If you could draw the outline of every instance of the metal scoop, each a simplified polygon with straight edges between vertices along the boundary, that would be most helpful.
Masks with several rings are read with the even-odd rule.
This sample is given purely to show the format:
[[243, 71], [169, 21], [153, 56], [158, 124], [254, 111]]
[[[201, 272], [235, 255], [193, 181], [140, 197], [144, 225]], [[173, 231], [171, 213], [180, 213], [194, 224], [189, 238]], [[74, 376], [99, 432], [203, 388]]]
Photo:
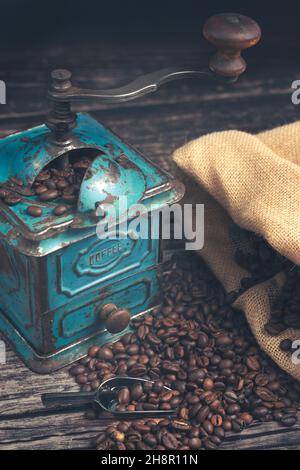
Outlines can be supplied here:
[[[161, 417], [171, 415], [176, 413], [176, 409], [166, 410], [125, 411], [118, 411], [115, 409], [118, 403], [117, 399], [117, 395], [120, 389], [126, 387], [130, 388], [137, 383], [153, 382], [145, 379], [129, 377], [116, 377], [105, 380], [99, 387], [98, 390], [90, 392], [74, 392], [48, 393], [42, 394], [41, 399], [44, 406], [54, 409], [62, 409], [75, 408], [95, 404], [105, 411], [111, 413], [120, 418], [130, 419], [131, 418]], [[171, 389], [165, 386], [164, 389], [169, 392]]]

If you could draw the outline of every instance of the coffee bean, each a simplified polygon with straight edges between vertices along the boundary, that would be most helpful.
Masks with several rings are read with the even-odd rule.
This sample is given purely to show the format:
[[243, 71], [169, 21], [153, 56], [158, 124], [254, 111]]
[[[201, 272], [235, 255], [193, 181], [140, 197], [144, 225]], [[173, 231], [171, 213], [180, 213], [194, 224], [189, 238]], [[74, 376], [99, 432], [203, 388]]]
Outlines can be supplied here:
[[59, 192], [55, 189], [48, 189], [48, 190], [40, 194], [39, 197], [41, 201], [46, 202], [54, 200], [59, 197]]
[[220, 415], [213, 415], [211, 419], [211, 422], [213, 426], [217, 427], [222, 426], [223, 420], [222, 416]]
[[257, 357], [253, 356], [249, 356], [246, 361], [246, 363], [249, 369], [256, 371], [259, 371], [261, 367], [260, 363]]
[[266, 386], [269, 382], [269, 378], [267, 374], [260, 373], [255, 377], [255, 381], [256, 385], [261, 386]]
[[138, 401], [143, 394], [144, 393], [143, 388], [141, 384], [137, 384], [133, 386], [131, 393], [132, 400], [137, 401]]
[[214, 381], [210, 378], [206, 378], [203, 382], [203, 389], [206, 390], [213, 390], [214, 386]]
[[253, 422], [253, 418], [251, 414], [246, 412], [244, 412], [239, 415], [239, 417], [242, 421], [243, 419], [244, 424], [247, 425], [251, 424]]
[[56, 189], [57, 187], [55, 181], [51, 179], [47, 179], [49, 180], [45, 181], [45, 186], [49, 189]]
[[77, 200], [77, 196], [72, 194], [71, 195], [67, 194], [64, 194], [63, 193], [62, 198], [66, 203], [70, 204], [74, 204]]
[[50, 174], [49, 171], [42, 171], [42, 173], [41, 171], [37, 177], [36, 176], [36, 181], [39, 182], [43, 182], [49, 179], [50, 178]]
[[266, 416], [268, 413], [268, 408], [267, 408], [263, 406], [259, 406], [253, 410], [253, 413], [254, 417], [259, 418]]
[[280, 349], [285, 352], [289, 352], [292, 351], [292, 347], [293, 341], [290, 339], [285, 339], [280, 342]]
[[170, 433], [168, 432], [166, 432], [162, 437], [162, 443], [167, 450], [172, 449], [177, 449], [178, 445], [178, 441], [176, 437]]
[[289, 427], [295, 425], [297, 421], [297, 417], [295, 416], [283, 416], [280, 421], [282, 425]]
[[81, 374], [80, 374], [76, 376], [76, 380], [78, 384], [86, 384], [88, 381], [87, 375]]
[[62, 179], [60, 180], [58, 180], [56, 184], [56, 188], [60, 190], [63, 190], [68, 187], [68, 182]]
[[210, 410], [209, 406], [203, 406], [197, 414], [196, 419], [197, 422], [199, 423], [203, 423], [206, 419], [208, 416], [210, 412]]
[[78, 365], [71, 367], [71, 369], [69, 371], [70, 375], [74, 376], [82, 374], [85, 372], [86, 372], [86, 368], [82, 365]]
[[111, 349], [107, 347], [103, 346], [105, 347], [100, 348], [100, 349], [97, 354], [97, 357], [104, 360], [109, 360], [113, 359], [113, 353]]
[[92, 358], [96, 357], [96, 356], [100, 349], [100, 346], [95, 345], [95, 346], [90, 347], [88, 351], [88, 355]]
[[62, 205], [57, 205], [54, 210], [54, 214], [57, 216], [60, 216], [64, 214], [68, 211], [68, 207], [64, 205], [60, 204]]
[[48, 190], [47, 186], [43, 185], [40, 185], [35, 188], [35, 193], [38, 195], [40, 195], [48, 191]]
[[42, 215], [42, 211], [41, 207], [32, 205], [30, 206], [28, 206], [26, 211], [27, 213], [28, 214], [34, 217], [40, 217]]
[[9, 191], [5, 190], [7, 189], [1, 188], [0, 191], [0, 198], [3, 199], [4, 199], [10, 194]]
[[127, 405], [129, 403], [130, 399], [130, 392], [128, 388], [124, 388], [120, 390], [118, 394], [118, 400], [120, 404], [124, 404]]
[[22, 198], [18, 196], [14, 196], [9, 194], [9, 195], [6, 196], [4, 200], [5, 204], [7, 204], [9, 206], [14, 206], [21, 202], [22, 200]]
[[200, 438], [195, 437], [190, 439], [189, 438], [188, 444], [190, 449], [192, 450], [196, 450], [201, 448], [202, 444], [202, 442]]
[[256, 395], [264, 401], [267, 402], [273, 402], [277, 400], [278, 398], [267, 388], [261, 387], [257, 387], [255, 391]]

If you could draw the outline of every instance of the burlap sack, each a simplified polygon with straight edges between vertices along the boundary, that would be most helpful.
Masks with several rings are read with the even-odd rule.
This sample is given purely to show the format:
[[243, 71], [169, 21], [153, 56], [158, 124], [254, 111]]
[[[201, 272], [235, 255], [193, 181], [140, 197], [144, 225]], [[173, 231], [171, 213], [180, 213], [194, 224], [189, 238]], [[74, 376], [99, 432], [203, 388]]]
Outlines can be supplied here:
[[[275, 250], [296, 264], [300, 266], [300, 121], [253, 136], [239, 131], [230, 131], [213, 133], [192, 141], [176, 151], [173, 158], [181, 170], [187, 190], [184, 202], [203, 203], [205, 207], [205, 244], [200, 253], [222, 283], [227, 292], [238, 290], [242, 279], [250, 274], [235, 263], [234, 256], [236, 248], [246, 249], [249, 242], [242, 229], [246, 229], [264, 237]], [[262, 349], [285, 371], [300, 381], [300, 366], [292, 363], [291, 354], [280, 351], [279, 343], [285, 338], [300, 339], [300, 330], [288, 330], [275, 337], [268, 335], [263, 329], [270, 315], [270, 305], [279, 293], [285, 281], [285, 275], [280, 273], [273, 278], [250, 288], [237, 299], [234, 305], [244, 311], [251, 328]]]

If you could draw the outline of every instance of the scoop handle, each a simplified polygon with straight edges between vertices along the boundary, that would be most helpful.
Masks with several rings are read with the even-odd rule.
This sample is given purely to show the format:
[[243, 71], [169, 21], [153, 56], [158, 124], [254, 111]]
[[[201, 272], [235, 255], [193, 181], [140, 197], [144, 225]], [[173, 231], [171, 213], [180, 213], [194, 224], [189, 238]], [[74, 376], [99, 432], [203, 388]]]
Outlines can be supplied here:
[[62, 392], [60, 393], [48, 393], [42, 394], [41, 399], [44, 406], [48, 408], [58, 408], [62, 409], [67, 408], [75, 408], [84, 406], [92, 404], [98, 401], [96, 396], [95, 392]]

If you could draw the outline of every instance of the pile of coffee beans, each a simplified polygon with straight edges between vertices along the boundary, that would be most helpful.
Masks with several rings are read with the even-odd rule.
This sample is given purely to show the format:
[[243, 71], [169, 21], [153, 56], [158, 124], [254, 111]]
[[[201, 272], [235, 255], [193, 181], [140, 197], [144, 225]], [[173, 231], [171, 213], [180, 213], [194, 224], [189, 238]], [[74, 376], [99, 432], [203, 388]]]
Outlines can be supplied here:
[[172, 390], [165, 387], [163, 381], [159, 380], [152, 382], [150, 381], [138, 383], [129, 388], [130, 387], [124, 387], [120, 389], [117, 395], [117, 403], [115, 407], [115, 411], [143, 411], [166, 410], [171, 410], [176, 408], [179, 403], [177, 397], [181, 394], [176, 390]]
[[241, 287], [239, 294], [259, 283], [271, 278], [281, 271], [288, 270], [292, 267], [292, 263], [278, 253], [261, 237], [251, 232], [245, 232], [245, 234], [249, 240], [249, 245], [252, 248], [248, 251], [237, 249], [235, 253], [235, 262], [250, 273], [250, 276], [242, 279], [240, 283]]
[[[33, 196], [42, 202], [54, 202], [57, 204], [53, 211], [54, 215], [60, 216], [69, 211], [71, 206], [77, 203], [79, 193], [82, 181], [86, 171], [92, 160], [90, 156], [83, 156], [67, 163], [63, 168], [59, 169], [59, 162], [55, 161], [51, 166], [39, 173], [34, 182], [31, 188], [24, 187], [23, 182], [16, 178], [13, 178], [7, 183], [5, 188], [0, 188], [0, 199], [7, 205], [14, 206], [22, 202], [24, 196], [29, 197]], [[27, 207], [27, 214], [33, 217], [40, 217], [43, 213], [42, 207], [37, 204], [33, 204]]]
[[[99, 450], [113, 449], [122, 450], [147, 450], [151, 449], [160, 450], [171, 450], [175, 449], [182, 450], [197, 450], [203, 447], [201, 438], [199, 437], [200, 433], [200, 429], [196, 426], [192, 426], [188, 422], [177, 419], [148, 419], [146, 420], [137, 420], [129, 422], [121, 422], [115, 423], [107, 427], [106, 431], [98, 436], [96, 440], [96, 448]], [[221, 438], [218, 437], [217, 433], [211, 436], [211, 446], [206, 441], [206, 449], [214, 448], [220, 444], [224, 434], [223, 429], [218, 427]]]
[[[280, 295], [272, 305], [270, 321], [265, 326], [266, 332], [272, 336], [276, 336], [289, 328], [296, 329], [300, 329], [300, 267], [294, 266], [287, 274], [287, 280]], [[287, 351], [291, 350], [292, 342], [291, 340], [283, 340], [280, 346], [282, 350]], [[299, 334], [300, 337], [300, 330]]]
[[[159, 421], [151, 420], [126, 423], [120, 422], [109, 428], [97, 438], [98, 449], [135, 449], [144, 448], [172, 449], [203, 448], [210, 449], [218, 447], [229, 431], [240, 432], [254, 420], [262, 421], [277, 421], [285, 426], [292, 426], [297, 422], [297, 408], [300, 397], [300, 385], [280, 371], [259, 348], [249, 328], [242, 312], [231, 308], [231, 296], [226, 294], [221, 286], [203, 262], [185, 254], [183, 259], [172, 260], [167, 264], [163, 282], [164, 305], [151, 314], [132, 320], [132, 332], [124, 334], [117, 342], [100, 347], [96, 345], [90, 348], [88, 355], [69, 371], [84, 391], [96, 390], [103, 380], [119, 375], [145, 378], [169, 387], [176, 393], [169, 395], [165, 402], [177, 408], [177, 418]], [[97, 411], [89, 410], [88, 417], [97, 418]]]
[[74, 204], [77, 200], [82, 180], [87, 169], [91, 162], [91, 159], [82, 157], [82, 159], [74, 163], [70, 162], [64, 169], [50, 168], [47, 170], [41, 172], [37, 177], [33, 185], [33, 188], [40, 201], [45, 202], [54, 201], [60, 198], [67, 204]]

